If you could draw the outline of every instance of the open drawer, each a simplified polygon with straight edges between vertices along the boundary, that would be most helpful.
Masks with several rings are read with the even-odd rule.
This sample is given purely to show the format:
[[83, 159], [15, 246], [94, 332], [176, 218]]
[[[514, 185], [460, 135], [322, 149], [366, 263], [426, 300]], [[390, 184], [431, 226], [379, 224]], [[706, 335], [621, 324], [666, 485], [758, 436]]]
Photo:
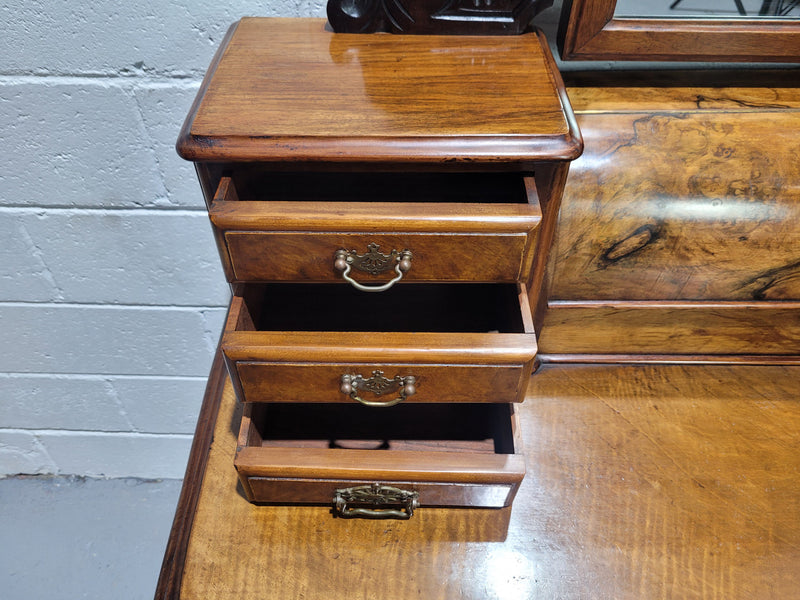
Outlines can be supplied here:
[[350, 279], [367, 286], [384, 285], [395, 278], [407, 281], [524, 282], [530, 272], [541, 213], [533, 178], [514, 173], [322, 173], [250, 172], [243, 166], [240, 173], [222, 179], [208, 210], [229, 281], [285, 281], [332, 282]]
[[481, 402], [523, 402], [537, 348], [525, 289], [519, 284], [408, 284], [377, 294], [364, 294], [344, 284], [246, 284], [233, 298], [221, 345], [239, 400], [247, 402], [357, 402], [380, 407], [405, 401], [412, 403]]
[[403, 404], [382, 411], [357, 405], [325, 404], [246, 404], [242, 419], [235, 464], [247, 498], [253, 502], [280, 503], [332, 504], [338, 516], [409, 518], [415, 508], [429, 506], [502, 507], [511, 503], [525, 472], [514, 405], [508, 404]]

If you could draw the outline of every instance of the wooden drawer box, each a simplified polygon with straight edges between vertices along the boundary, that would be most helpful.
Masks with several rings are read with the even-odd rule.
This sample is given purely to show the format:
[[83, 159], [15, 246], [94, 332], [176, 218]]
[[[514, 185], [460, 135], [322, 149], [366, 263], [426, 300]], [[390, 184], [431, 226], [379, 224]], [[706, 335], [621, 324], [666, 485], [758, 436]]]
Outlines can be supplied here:
[[[251, 402], [351, 402], [357, 392], [364, 401], [382, 403], [402, 398], [414, 403], [467, 402], [523, 402], [536, 351], [536, 342], [525, 291], [520, 284], [400, 284], [381, 294], [365, 294], [345, 284], [285, 284], [247, 284], [233, 299], [221, 345], [239, 400]], [[343, 376], [351, 376], [356, 389], [352, 394], [342, 392]], [[406, 377], [414, 377], [415, 392], [406, 387]], [[403, 385], [386, 383], [383, 379], [394, 381], [397, 376]]]
[[[338, 250], [365, 256], [372, 244], [384, 256], [410, 251], [410, 269], [402, 274], [404, 280], [417, 281], [512, 282], [528, 280], [541, 213], [533, 178], [514, 173], [343, 173], [265, 172], [241, 166], [232, 177], [222, 177], [209, 211], [230, 281], [286, 281], [341, 282], [344, 274], [334, 266]], [[350, 276], [366, 285], [380, 285], [395, 276], [394, 262], [380, 274], [354, 267]]]
[[[514, 407], [510, 404], [407, 404], [377, 409], [358, 405], [304, 404], [246, 404], [242, 420], [235, 464], [248, 499], [255, 502], [282, 503], [334, 504], [340, 516], [386, 516], [385, 512], [351, 512], [365, 506], [367, 511], [374, 511], [374, 503], [397, 512], [394, 516], [407, 517], [418, 506], [503, 507], [511, 503], [525, 472]], [[407, 493], [404, 499], [386, 500], [386, 487]]]

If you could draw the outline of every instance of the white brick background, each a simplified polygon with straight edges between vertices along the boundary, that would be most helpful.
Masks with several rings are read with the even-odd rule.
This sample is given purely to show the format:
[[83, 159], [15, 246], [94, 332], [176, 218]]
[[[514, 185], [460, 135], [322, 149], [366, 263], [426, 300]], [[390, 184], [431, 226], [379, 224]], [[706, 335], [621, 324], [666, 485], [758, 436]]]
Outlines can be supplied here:
[[229, 297], [192, 166], [176, 157], [173, 144], [205, 71], [228, 26], [242, 16], [324, 16], [324, 0], [191, 0], [160, 1], [150, 0], [8, 0], [0, 6], [0, 154], [0, 476], [19, 473], [47, 473], [95, 476], [161, 478], [182, 476], [210, 363]]

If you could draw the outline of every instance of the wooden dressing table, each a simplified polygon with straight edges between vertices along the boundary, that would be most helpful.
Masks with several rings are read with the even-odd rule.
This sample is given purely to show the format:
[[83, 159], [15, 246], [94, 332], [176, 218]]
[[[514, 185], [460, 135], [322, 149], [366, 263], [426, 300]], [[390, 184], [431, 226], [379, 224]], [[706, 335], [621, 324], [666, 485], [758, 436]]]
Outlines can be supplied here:
[[[264, 183], [286, 182], [283, 193], [296, 191], [305, 174], [318, 180], [379, 172], [397, 184], [396, 173], [445, 174], [434, 189], [453, 189], [454, 177], [479, 174], [474, 184], [454, 186], [463, 194], [510, 175], [529, 177], [525, 198], [534, 198], [542, 213], [515, 215], [512, 222], [534, 219], [535, 226], [511, 234], [526, 240], [516, 254], [515, 269], [496, 269], [490, 280], [522, 290], [524, 336], [541, 333], [545, 266], [569, 162], [581, 148], [557, 73], [548, 81], [549, 94], [536, 100], [538, 85], [517, 83], [526, 100], [512, 113], [502, 108], [507, 96], [476, 107], [474, 114], [451, 114], [465, 128], [456, 134], [409, 106], [385, 101], [386, 79], [359, 70], [360, 50], [331, 40], [321, 21], [275, 22], [284, 31], [296, 29], [281, 42], [327, 38], [318, 56], [353, 68], [358, 77], [329, 100], [352, 112], [352, 121], [328, 122], [307, 98], [296, 98], [307, 119], [293, 122], [328, 131], [312, 140], [287, 130], [276, 136], [263, 131], [277, 116], [254, 109], [267, 80], [250, 69], [253, 82], [236, 86], [243, 69], [228, 81], [231, 94], [200, 108], [212, 77], [236, 72], [219, 68], [224, 53], [219, 52], [178, 145], [196, 163], [228, 277], [238, 298], [222, 340], [234, 381], [226, 373], [222, 349], [215, 358], [156, 595], [156, 599], [374, 598], [517, 598], [792, 597], [800, 583], [795, 565], [800, 529], [797, 387], [798, 366], [699, 365], [543, 365], [526, 386], [508, 386], [502, 401], [512, 405], [521, 441], [515, 451], [528, 470], [504, 508], [444, 508], [423, 506], [408, 520], [336, 519], [334, 506], [257, 505], [234, 468], [237, 452], [252, 439], [241, 434], [240, 421], [276, 386], [266, 370], [249, 378], [238, 363], [281, 363], [264, 353], [286, 334], [247, 329], [245, 285], [285, 285], [300, 272], [313, 286], [342, 285], [332, 250], [308, 266], [274, 270], [263, 261], [265, 248], [275, 248], [263, 231], [277, 223], [290, 248], [330, 236], [342, 214], [318, 204], [307, 212], [251, 212]], [[422, 256], [440, 256], [435, 249], [416, 254], [400, 285], [485, 285], [487, 262], [466, 251], [428, 271]], [[393, 227], [412, 229], [419, 237], [456, 223], [448, 238], [473, 236], [480, 226], [508, 222], [510, 214], [473, 217], [461, 210], [445, 215], [441, 204], [433, 225], [419, 216], [394, 217]], [[390, 140], [369, 128], [392, 126], [398, 110], [418, 128]], [[504, 74], [548, 76], [546, 53], [534, 66], [506, 64]], [[357, 223], [368, 219], [367, 202], [347, 204], [350, 235], [361, 236]], [[316, 391], [326, 404], [346, 403], [335, 375]], [[431, 74], [404, 69], [387, 53], [382, 70], [399, 69], [398, 77], [428, 79]], [[476, 38], [471, 64], [480, 64], [491, 52], [491, 38]], [[359, 346], [385, 348], [356, 335], [348, 348], [322, 349], [337, 356]], [[397, 271], [377, 276], [353, 275], [369, 285], [384, 285]], [[303, 392], [297, 377], [287, 383], [288, 406]], [[251, 42], [265, 39], [257, 22], [247, 24]], [[243, 117], [232, 122], [225, 115], [234, 106]], [[336, 82], [310, 77], [326, 90]], [[503, 38], [505, 49], [525, 42]], [[323, 226], [310, 224], [313, 216], [326, 218]], [[291, 87], [297, 80], [288, 71], [284, 83]], [[434, 107], [439, 97], [434, 86], [429, 97]], [[293, 349], [292, 366], [303, 363]], [[287, 154], [298, 160], [286, 169]], [[552, 115], [533, 119], [533, 111]], [[442, 406], [459, 402], [452, 396]]]

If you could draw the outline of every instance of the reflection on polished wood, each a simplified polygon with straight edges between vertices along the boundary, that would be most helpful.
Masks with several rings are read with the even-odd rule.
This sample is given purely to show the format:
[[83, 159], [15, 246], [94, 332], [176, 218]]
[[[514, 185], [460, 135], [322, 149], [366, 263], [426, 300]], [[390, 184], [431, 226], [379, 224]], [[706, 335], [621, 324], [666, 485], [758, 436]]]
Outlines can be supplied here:
[[448, 170], [460, 165], [475, 170], [488, 163], [511, 172], [533, 160], [570, 160], [581, 154], [580, 134], [571, 119], [571, 112], [562, 104], [560, 79], [544, 38], [537, 31], [517, 36], [415, 36], [335, 34], [326, 31], [323, 19], [242, 19], [207, 76], [200, 103], [190, 115], [179, 138], [178, 153], [190, 160], [309, 162], [388, 162], [394, 165], [448, 162]]
[[800, 111], [700, 114], [684, 112], [580, 115], [580, 123], [587, 147], [586, 154], [572, 165], [560, 223], [555, 261], [560, 274], [550, 296], [564, 301], [579, 298], [642, 300], [800, 300], [800, 189], [794, 183], [800, 180], [800, 140], [795, 133], [800, 129]]
[[621, 355], [707, 355], [721, 358], [747, 355], [800, 356], [800, 187], [800, 144], [795, 133], [800, 127], [800, 96], [797, 88], [599, 87], [570, 87], [569, 91], [585, 141], [585, 154], [571, 166], [550, 264], [549, 307], [540, 339], [540, 351], [549, 356], [572, 354]]
[[524, 31], [533, 17], [544, 9], [551, 6], [554, 0], [360, 0], [328, 0], [327, 11], [329, 22], [336, 33], [364, 33], [385, 32], [423, 34], [445, 34], [514, 35]]
[[[796, 564], [800, 543], [800, 405], [797, 401], [798, 367], [698, 366], [546, 366], [532, 378], [529, 397], [520, 410], [528, 472], [511, 510], [418, 509], [409, 522], [333, 519], [329, 507], [254, 506], [243, 497], [232, 465], [238, 416], [230, 383], [221, 394], [209, 394], [204, 407], [222, 401], [214, 431], [201, 424], [191, 464], [196, 465], [210, 445], [204, 479], [189, 474], [170, 545], [157, 597], [190, 599], [349, 598], [503, 599], [516, 598], [788, 598], [796, 595], [800, 580]], [[194, 516], [190, 539], [186, 521]], [[191, 510], [192, 497], [198, 497], [196, 512]]]

